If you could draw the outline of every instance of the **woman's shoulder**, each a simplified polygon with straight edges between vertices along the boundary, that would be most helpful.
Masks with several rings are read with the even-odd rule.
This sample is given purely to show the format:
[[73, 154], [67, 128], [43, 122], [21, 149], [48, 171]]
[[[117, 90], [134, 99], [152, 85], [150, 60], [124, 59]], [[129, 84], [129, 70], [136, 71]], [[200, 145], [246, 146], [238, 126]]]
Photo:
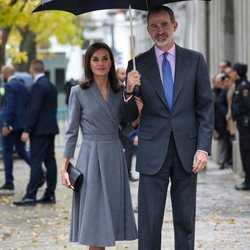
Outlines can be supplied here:
[[80, 87], [78, 83], [77, 85], [71, 87], [71, 92], [74, 93], [72, 92], [76, 92], [80, 91]]
[[85, 97], [89, 96], [89, 88], [86, 89], [82, 88], [79, 84], [75, 86], [74, 85], [71, 89], [71, 93], [70, 94], [71, 98], [76, 98], [81, 102], [82, 102], [87, 99], [89, 99]]
[[76, 84], [78, 85], [72, 87], [72, 92], [79, 93], [85, 94], [84, 93], [89, 91], [92, 87], [93, 84], [92, 84], [87, 88], [82, 87], [80, 84]]

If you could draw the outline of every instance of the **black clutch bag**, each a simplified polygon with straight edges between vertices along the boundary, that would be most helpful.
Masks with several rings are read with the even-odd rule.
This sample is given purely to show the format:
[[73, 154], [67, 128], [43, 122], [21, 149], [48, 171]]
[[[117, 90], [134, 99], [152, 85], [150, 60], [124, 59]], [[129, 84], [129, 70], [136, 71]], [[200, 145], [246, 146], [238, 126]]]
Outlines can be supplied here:
[[83, 182], [84, 175], [76, 168], [75, 168], [71, 162], [68, 163], [67, 171], [69, 176], [70, 183], [70, 185], [71, 183], [70, 188], [76, 192], [79, 191], [80, 188]]

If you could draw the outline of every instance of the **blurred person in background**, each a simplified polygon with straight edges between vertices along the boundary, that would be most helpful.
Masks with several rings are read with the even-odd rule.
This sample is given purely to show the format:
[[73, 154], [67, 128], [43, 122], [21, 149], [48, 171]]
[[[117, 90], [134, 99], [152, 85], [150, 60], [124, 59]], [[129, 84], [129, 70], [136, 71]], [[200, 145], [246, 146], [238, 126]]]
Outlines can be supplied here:
[[227, 167], [227, 165], [230, 161], [230, 141], [226, 116], [228, 110], [227, 103], [227, 90], [226, 90], [224, 82], [225, 78], [225, 74], [223, 73], [219, 73], [221, 74], [216, 75], [213, 80], [213, 86], [214, 110], [214, 128], [215, 132], [214, 137], [218, 142], [218, 149], [217, 153], [218, 159], [217, 161], [219, 165], [219, 169], [223, 169]]
[[236, 133], [236, 122], [233, 120], [231, 106], [232, 108], [232, 104], [233, 94], [235, 89], [235, 85], [234, 81], [230, 78], [230, 74], [232, 69], [232, 67], [227, 67], [227, 69], [225, 71], [224, 81], [224, 85], [226, 90], [227, 108], [226, 118], [227, 124], [227, 128], [229, 135], [229, 159], [227, 163], [231, 168], [233, 164], [233, 143], [235, 139]]
[[[57, 181], [57, 166], [55, 156], [55, 135], [59, 133], [57, 121], [57, 91], [55, 85], [51, 83], [45, 75], [45, 69], [43, 61], [39, 60], [33, 60], [30, 66], [30, 73], [34, 79], [34, 83], [31, 90], [30, 96], [30, 100], [28, 108], [27, 117], [22, 135], [22, 139], [25, 143], [30, 139], [31, 165], [31, 170], [29, 182], [26, 188], [26, 195], [19, 201], [12, 202], [14, 205], [21, 206], [33, 206], [38, 203], [47, 204], [52, 204], [56, 203], [55, 192]], [[42, 163], [44, 163], [46, 170], [46, 180], [47, 186], [43, 195], [40, 199], [36, 199], [37, 192], [39, 187], [40, 180], [43, 174], [42, 167]]]
[[79, 83], [76, 82], [78, 81], [75, 81], [72, 77], [70, 80], [66, 82], [64, 86], [65, 100], [65, 104], [68, 106], [69, 97], [71, 92], [71, 88]]
[[220, 73], [222, 73], [226, 74], [226, 73], [229, 67], [230, 69], [231, 65], [231, 62], [228, 60], [224, 59], [220, 61], [219, 65], [219, 69]]
[[119, 81], [120, 85], [125, 87], [126, 73], [126, 69], [123, 67], [118, 67], [116, 70], [117, 77]]
[[15, 77], [15, 69], [13, 65], [6, 65], [2, 67], [2, 76], [5, 83], [5, 88], [3, 97], [2, 101], [1, 116], [2, 144], [3, 154], [3, 158], [5, 174], [5, 182], [0, 188], [0, 192], [14, 192], [13, 160], [13, 156], [14, 148], [19, 157], [23, 159], [30, 166], [30, 156], [29, 152], [25, 149], [25, 143], [21, 139], [21, 137], [24, 127], [26, 109], [29, 101], [29, 95], [28, 91], [23, 82]]
[[235, 190], [250, 190], [250, 83], [247, 79], [247, 68], [248, 68], [247, 64], [241, 63], [235, 63], [230, 73], [230, 77], [235, 83], [235, 90], [233, 95], [232, 106], [232, 115], [237, 124], [237, 128], [239, 133], [239, 139], [240, 153], [242, 162], [243, 170], [245, 174], [244, 182], [235, 185]]

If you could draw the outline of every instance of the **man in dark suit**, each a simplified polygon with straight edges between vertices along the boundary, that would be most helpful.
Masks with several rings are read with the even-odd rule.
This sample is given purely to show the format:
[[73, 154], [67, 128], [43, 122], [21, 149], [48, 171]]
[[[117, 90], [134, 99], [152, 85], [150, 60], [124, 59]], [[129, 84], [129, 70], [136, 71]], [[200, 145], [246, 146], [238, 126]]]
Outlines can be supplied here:
[[3, 152], [3, 156], [5, 175], [5, 182], [0, 188], [0, 192], [6, 193], [14, 191], [13, 162], [13, 152], [14, 146], [18, 155], [30, 166], [30, 157], [29, 153], [25, 148], [25, 143], [21, 139], [21, 135], [23, 131], [25, 118], [25, 110], [29, 100], [29, 95], [28, 91], [22, 82], [14, 76], [15, 70], [14, 66], [10, 65], [5, 65], [2, 69], [2, 75], [5, 82], [5, 93], [3, 98], [3, 102], [1, 116], [2, 140]]
[[[56, 202], [55, 197], [55, 193], [57, 178], [57, 168], [54, 149], [55, 134], [58, 134], [57, 113], [57, 92], [55, 86], [47, 78], [44, 73], [45, 71], [43, 62], [40, 60], [35, 60], [31, 63], [30, 72], [34, 79], [34, 84], [31, 90], [31, 96], [28, 111], [28, 116], [22, 136], [23, 141], [30, 139], [31, 167], [30, 179], [26, 189], [26, 193], [22, 200], [13, 203], [16, 205], [22, 206], [35, 205], [38, 203], [48, 203], [52, 204]], [[47, 187], [42, 198], [36, 201], [36, 196], [42, 172], [42, 164], [43, 162], [46, 168], [46, 177]]]
[[173, 35], [178, 26], [173, 11], [167, 7], [161, 6], [149, 11], [147, 20], [148, 24], [148, 32], [155, 44], [151, 49], [136, 58], [136, 70], [132, 70], [131, 60], [128, 67], [127, 85], [125, 95], [125, 103], [131, 98], [135, 84], [140, 86], [140, 92], [144, 103], [138, 131], [139, 142], [137, 152], [137, 169], [140, 173], [138, 205], [139, 250], [161, 250], [161, 234], [168, 184], [171, 179], [171, 196], [175, 237], [175, 250], [189, 250], [194, 249], [197, 174], [206, 166], [210, 152], [213, 129], [213, 104], [211, 88], [207, 69], [204, 58], [200, 53], [180, 47], [174, 43]]

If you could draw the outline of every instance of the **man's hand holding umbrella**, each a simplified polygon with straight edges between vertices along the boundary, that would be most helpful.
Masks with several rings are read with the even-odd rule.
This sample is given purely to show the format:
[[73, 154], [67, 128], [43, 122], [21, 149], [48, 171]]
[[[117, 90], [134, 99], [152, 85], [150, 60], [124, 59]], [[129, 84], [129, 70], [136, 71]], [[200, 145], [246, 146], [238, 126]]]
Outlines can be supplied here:
[[[141, 76], [139, 72], [137, 70], [133, 70], [129, 72], [127, 76], [126, 93], [125, 91], [126, 96], [128, 96], [132, 94], [134, 94], [134, 92], [138, 86], [139, 88], [141, 83], [140, 80]], [[137, 95], [136, 92], [135, 95]]]

